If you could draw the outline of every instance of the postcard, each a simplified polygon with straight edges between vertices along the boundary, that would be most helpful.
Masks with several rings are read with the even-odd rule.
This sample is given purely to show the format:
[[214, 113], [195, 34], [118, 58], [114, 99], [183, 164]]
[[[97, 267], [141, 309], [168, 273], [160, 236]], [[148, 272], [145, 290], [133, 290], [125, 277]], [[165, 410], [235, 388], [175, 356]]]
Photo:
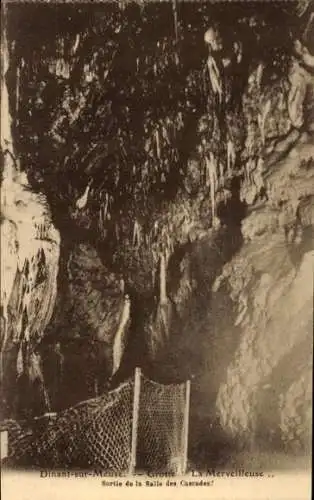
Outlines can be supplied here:
[[200, 0], [6, 1], [2, 4], [1, 97], [1, 485], [4, 500], [147, 498], [151, 499], [308, 500], [311, 493], [313, 328], [314, 194], [314, 2], [309, 0], [231, 1]]

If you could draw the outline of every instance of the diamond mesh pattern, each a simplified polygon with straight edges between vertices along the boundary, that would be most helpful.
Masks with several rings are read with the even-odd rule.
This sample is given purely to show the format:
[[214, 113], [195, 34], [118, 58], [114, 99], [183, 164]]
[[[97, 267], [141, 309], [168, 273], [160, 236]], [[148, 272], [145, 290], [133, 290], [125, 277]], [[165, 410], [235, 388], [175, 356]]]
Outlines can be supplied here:
[[[9, 464], [15, 466], [49, 468], [76, 468], [88, 470], [97, 468], [104, 472], [128, 472], [131, 464], [134, 391], [134, 380], [129, 380], [116, 389], [100, 397], [83, 402], [60, 413], [54, 420], [46, 421], [38, 420], [31, 430], [26, 430], [12, 423], [9, 432]], [[135, 411], [137, 416], [136, 469], [144, 471], [168, 471], [179, 473], [183, 458], [184, 448], [184, 414], [186, 402], [185, 384], [177, 385], [161, 385], [151, 381], [141, 374], [140, 379], [139, 401]]]
[[115, 390], [101, 397], [83, 402], [59, 414], [55, 421], [51, 422], [43, 429], [36, 429], [31, 436], [18, 436], [16, 440], [12, 442], [9, 451], [9, 457], [14, 465], [49, 467], [53, 468], [60, 467], [89, 469], [93, 467], [98, 467], [105, 471], [126, 471], [129, 466], [131, 447], [133, 390], [133, 381], [128, 381]]
[[161, 385], [149, 380], [142, 375], [140, 396], [138, 430], [138, 444], [137, 449], [138, 453], [138, 468], [148, 471], [170, 472], [179, 473], [182, 465], [184, 450], [184, 414], [186, 399], [185, 384], [177, 385]]

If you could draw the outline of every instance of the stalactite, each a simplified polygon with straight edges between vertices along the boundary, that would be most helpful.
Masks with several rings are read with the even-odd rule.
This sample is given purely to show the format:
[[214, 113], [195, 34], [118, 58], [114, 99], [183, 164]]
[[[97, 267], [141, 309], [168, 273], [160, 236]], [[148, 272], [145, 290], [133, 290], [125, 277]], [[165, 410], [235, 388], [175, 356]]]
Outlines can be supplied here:
[[253, 183], [252, 176], [251, 174], [254, 169], [254, 159], [251, 157], [250, 157], [245, 164], [244, 169], [245, 167], [245, 179], [248, 184], [252, 184]]
[[179, 35], [178, 30], [178, 15], [177, 6], [177, 2], [176, 0], [172, 0], [172, 5], [174, 24], [174, 26], [175, 38], [177, 44], [178, 42]]
[[141, 229], [139, 224], [137, 220], [135, 218], [133, 229], [133, 233], [132, 242], [133, 246], [138, 248], [141, 244]]
[[236, 158], [234, 143], [230, 138], [227, 142], [227, 171], [228, 177], [231, 177], [232, 176]]
[[215, 199], [216, 195], [218, 181], [217, 176], [217, 165], [216, 160], [211, 152], [209, 156], [210, 157], [206, 156], [206, 166], [207, 176], [209, 181], [210, 191], [211, 201], [212, 219], [214, 220], [216, 213], [216, 203]]
[[32, 383], [39, 382], [43, 394], [45, 406], [45, 411], [51, 412], [51, 404], [50, 400], [45, 384], [43, 375], [42, 364], [41, 358], [39, 354], [35, 354], [33, 351], [29, 356], [28, 367], [28, 372], [29, 378]]
[[115, 223], [115, 232], [117, 241], [119, 242], [120, 238], [120, 231], [121, 233], [120, 227], [118, 223]]
[[99, 393], [99, 388], [98, 379], [95, 375], [94, 380], [94, 393], [95, 397], [98, 397]]
[[92, 181], [93, 180], [90, 180], [86, 187], [84, 192], [82, 196], [76, 201], [76, 207], [80, 210], [82, 210], [86, 206], [88, 199], [88, 197]]
[[128, 295], [125, 295], [124, 299], [124, 303], [119, 325], [113, 341], [113, 363], [112, 376], [116, 373], [119, 368], [121, 362], [125, 347], [126, 343], [127, 329], [127, 325], [130, 318], [130, 299]]
[[164, 253], [161, 253], [160, 258], [160, 294], [159, 301], [160, 305], [166, 304], [167, 302], [166, 281], [166, 259]]
[[55, 71], [56, 76], [61, 77], [65, 79], [69, 79], [70, 77], [70, 66], [68, 62], [63, 59], [65, 58], [61, 58], [56, 60]]
[[[4, 153], [3, 177], [1, 199], [1, 211], [4, 211], [5, 207], [10, 206], [13, 202], [11, 189], [15, 171], [18, 165], [15, 159], [15, 154], [13, 146], [12, 129], [12, 118], [9, 107], [9, 95], [6, 80], [7, 73], [9, 69], [9, 56], [6, 26], [6, 5], [3, 8], [3, 32], [1, 56], [1, 148]], [[4, 348], [6, 344], [8, 332], [8, 314], [7, 307], [14, 281], [14, 262], [10, 273], [1, 272], [1, 297], [2, 313], [4, 320], [4, 328], [2, 340], [0, 366], [2, 367], [3, 363]], [[5, 239], [10, 243], [16, 230], [16, 225], [12, 226], [9, 222], [1, 224], [1, 235], [2, 245]], [[8, 250], [6, 257], [7, 268], [10, 261], [15, 261], [16, 266], [18, 259], [17, 252], [11, 245]], [[3, 375], [1, 367], [1, 380]], [[9, 217], [8, 221], [12, 220]]]
[[260, 111], [258, 115], [258, 123], [262, 141], [262, 144], [264, 147], [265, 143], [265, 125], [266, 119], [268, 116], [270, 112], [271, 106], [271, 101], [269, 98], [263, 106], [262, 104]]
[[107, 216], [108, 209], [109, 203], [109, 195], [106, 191], [105, 198], [104, 215], [104, 221], [106, 220]]
[[79, 46], [80, 40], [80, 34], [77, 34], [75, 40], [74, 44], [72, 48], [72, 55], [74, 56]]
[[125, 281], [122, 277], [120, 280], [120, 290], [123, 295], [125, 291]]
[[214, 94], [218, 96], [219, 102], [220, 105], [222, 102], [223, 97], [222, 86], [221, 76], [215, 60], [212, 56], [209, 56], [207, 61], [207, 65], [209, 73], [209, 76], [212, 87]]
[[23, 354], [22, 345], [21, 345], [18, 352], [16, 366], [17, 376], [21, 376], [22, 375], [24, 371], [24, 367]]
[[170, 145], [170, 140], [166, 126], [162, 126], [162, 137], [164, 138], [168, 145]]
[[48, 392], [43, 378], [42, 380], [42, 387], [44, 396], [45, 406], [47, 412], [50, 413], [52, 408]]
[[219, 169], [219, 177], [218, 182], [219, 186], [222, 186], [224, 182], [224, 165], [222, 161], [220, 160], [218, 161]]
[[18, 118], [19, 114], [19, 108], [20, 90], [20, 79], [21, 73], [20, 66], [17, 67], [16, 78], [16, 96], [15, 109], [16, 123], [18, 126], [19, 122]]
[[[3, 152], [7, 151], [9, 153], [4, 166], [6, 171], [4, 177], [13, 178], [14, 162], [15, 154], [13, 146], [12, 129], [12, 118], [9, 107], [9, 96], [6, 81], [6, 76], [10, 66], [9, 57], [8, 44], [5, 25], [4, 22], [4, 29], [1, 56], [2, 54], [1, 63], [2, 67], [1, 90], [1, 147]], [[4, 12], [4, 20], [5, 18], [5, 10]]]
[[99, 212], [98, 225], [100, 232], [101, 235], [104, 235], [105, 233], [104, 225], [103, 214], [103, 210], [101, 205], [100, 204]]
[[184, 124], [182, 112], [180, 111], [178, 114], [178, 123], [179, 129], [184, 128]]
[[156, 146], [157, 156], [159, 160], [161, 158], [160, 141], [159, 134], [159, 130], [157, 129], [156, 128], [155, 133]]

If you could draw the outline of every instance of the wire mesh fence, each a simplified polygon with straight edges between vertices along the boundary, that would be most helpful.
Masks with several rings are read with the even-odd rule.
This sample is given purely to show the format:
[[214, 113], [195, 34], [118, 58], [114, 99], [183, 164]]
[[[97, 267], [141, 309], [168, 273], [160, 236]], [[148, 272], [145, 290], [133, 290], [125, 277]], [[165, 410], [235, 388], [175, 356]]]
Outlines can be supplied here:
[[137, 441], [137, 467], [146, 470], [164, 472], [181, 473], [185, 467], [185, 439], [187, 430], [185, 421], [186, 409], [186, 384], [176, 385], [160, 385], [146, 378], [142, 374], [139, 402], [138, 436]]
[[133, 379], [123, 384], [117, 389], [97, 398], [83, 402], [57, 415], [55, 419], [49, 419], [47, 423], [37, 421], [33, 427], [31, 433], [18, 435], [16, 439], [9, 440], [9, 448], [8, 457], [11, 464], [22, 466], [46, 467], [55, 468], [59, 467], [88, 469], [92, 466], [103, 470], [122, 471], [128, 470], [130, 457], [132, 424]]
[[8, 449], [5, 455], [8, 466], [57, 468], [93, 470], [98, 469], [104, 472], [128, 473], [153, 471], [178, 473], [184, 473], [187, 456], [188, 419], [189, 397], [189, 382], [175, 385], [162, 385], [148, 379], [136, 368], [135, 376], [122, 384], [116, 389], [97, 398], [85, 401], [50, 418], [37, 419], [31, 428], [24, 428], [15, 423], [7, 424], [8, 442]]

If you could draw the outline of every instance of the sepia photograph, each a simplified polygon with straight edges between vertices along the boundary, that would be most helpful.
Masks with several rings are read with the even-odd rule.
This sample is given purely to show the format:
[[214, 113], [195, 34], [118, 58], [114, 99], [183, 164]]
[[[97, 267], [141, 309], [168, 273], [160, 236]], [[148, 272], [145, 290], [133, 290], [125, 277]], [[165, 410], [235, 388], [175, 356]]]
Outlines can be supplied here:
[[[280, 475], [311, 476], [312, 434], [314, 209], [314, 1], [199, 0], [23, 1], [6, 0], [1, 7], [1, 387], [0, 419], [2, 476], [32, 474], [42, 481], [71, 480], [80, 488], [90, 480], [109, 488], [144, 486], [147, 495], [163, 486], [184, 498], [184, 488], [215, 499], [215, 487], [225, 480], [253, 484], [250, 499], [255, 500], [265, 481]], [[296, 491], [266, 498], [310, 499], [310, 489], [301, 492], [295, 480]], [[109, 498], [105, 488], [99, 498]], [[231, 490], [224, 498], [235, 499]]]

